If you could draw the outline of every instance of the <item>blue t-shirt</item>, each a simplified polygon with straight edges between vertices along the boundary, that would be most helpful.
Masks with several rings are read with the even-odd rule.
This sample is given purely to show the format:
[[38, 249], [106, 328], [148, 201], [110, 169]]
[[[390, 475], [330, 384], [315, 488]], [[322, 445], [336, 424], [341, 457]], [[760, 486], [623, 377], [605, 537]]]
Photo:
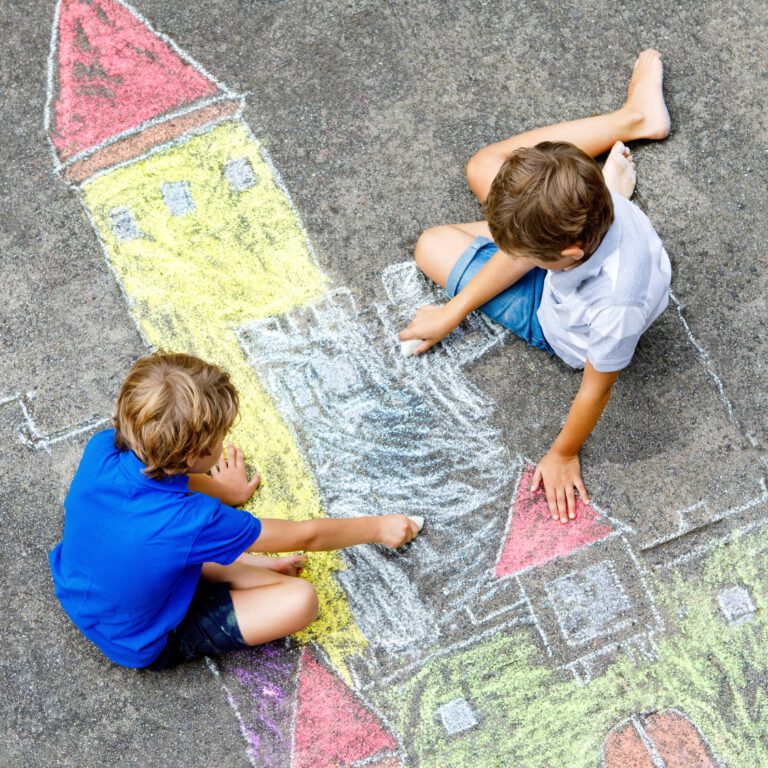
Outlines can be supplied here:
[[119, 451], [114, 444], [114, 430], [106, 430], [91, 437], [65, 500], [65, 517], [62, 541], [50, 552], [50, 564], [57, 596], [67, 614], [89, 640], [114, 662], [129, 667], [142, 667], [151, 663], [164, 648], [168, 633], [180, 623], [190, 605], [204, 562], [231, 563], [255, 541], [262, 529], [259, 520], [247, 512], [224, 505], [217, 499], [188, 490], [188, 479], [184, 474], [157, 481], [142, 474], [143, 464], [132, 451]]

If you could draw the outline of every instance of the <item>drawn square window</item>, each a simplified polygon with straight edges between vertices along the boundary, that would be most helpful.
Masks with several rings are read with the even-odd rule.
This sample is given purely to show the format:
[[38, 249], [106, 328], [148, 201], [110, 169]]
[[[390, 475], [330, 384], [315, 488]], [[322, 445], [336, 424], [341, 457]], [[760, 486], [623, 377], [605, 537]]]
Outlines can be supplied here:
[[232, 160], [226, 163], [224, 170], [224, 176], [232, 192], [241, 192], [256, 185], [257, 181], [253, 168], [248, 158], [243, 157]]
[[108, 214], [112, 231], [116, 238], [121, 242], [125, 242], [140, 238], [142, 234], [137, 225], [132, 212], [129, 208], [122, 206], [111, 209]]
[[718, 595], [718, 600], [721, 610], [729, 624], [737, 626], [749, 620], [757, 610], [747, 589], [741, 586], [734, 586], [720, 591]]
[[626, 613], [631, 609], [631, 604], [609, 562], [603, 561], [555, 580], [546, 584], [547, 595], [556, 615], [566, 642], [573, 644], [582, 644], [624, 628], [631, 620]]
[[478, 720], [470, 705], [466, 699], [458, 698], [443, 705], [438, 708], [437, 713], [448, 735], [454, 735], [469, 730], [478, 724]]
[[162, 194], [165, 202], [172, 215], [177, 216], [184, 215], [196, 209], [191, 194], [189, 187], [189, 182], [170, 182], [164, 183], [161, 187]]

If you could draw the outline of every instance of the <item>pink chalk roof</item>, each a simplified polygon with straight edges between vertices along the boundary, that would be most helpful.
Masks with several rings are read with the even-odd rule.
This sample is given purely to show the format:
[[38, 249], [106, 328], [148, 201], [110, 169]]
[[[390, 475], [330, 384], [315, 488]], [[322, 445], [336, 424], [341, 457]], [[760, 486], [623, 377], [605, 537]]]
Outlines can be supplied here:
[[65, 161], [138, 128], [149, 121], [173, 113], [221, 94], [232, 95], [179, 50], [167, 38], [157, 33], [136, 12], [117, 0], [59, 0], [53, 33], [50, 65], [48, 118], [50, 137], [60, 161]]
[[591, 506], [586, 505], [579, 499], [577, 503], [575, 519], [565, 524], [551, 518], [543, 489], [531, 493], [530, 488], [534, 469], [533, 465], [527, 464], [523, 472], [517, 490], [514, 504], [511, 508], [507, 533], [495, 567], [496, 578], [512, 576], [542, 565], [557, 558], [563, 558], [584, 547], [613, 535], [623, 529], [621, 525], [614, 531], [615, 522], [601, 515]]
[[398, 749], [398, 745], [376, 713], [355, 695], [341, 680], [318, 661], [306, 647], [302, 653], [299, 682], [292, 768], [335, 768], [354, 765], [377, 757], [390, 755]]

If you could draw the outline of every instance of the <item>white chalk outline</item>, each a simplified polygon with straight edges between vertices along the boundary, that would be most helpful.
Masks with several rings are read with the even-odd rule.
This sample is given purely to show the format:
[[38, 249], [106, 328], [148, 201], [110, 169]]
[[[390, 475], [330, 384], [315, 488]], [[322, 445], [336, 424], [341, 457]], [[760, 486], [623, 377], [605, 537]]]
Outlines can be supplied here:
[[677, 511], [679, 518], [679, 528], [673, 535], [660, 539], [656, 539], [639, 548], [639, 552], [644, 553], [654, 548], [663, 546], [671, 541], [728, 519], [768, 501], [768, 488], [764, 479], [760, 477], [756, 480], [762, 491], [761, 495], [752, 498], [740, 505], [716, 513], [703, 524], [688, 528], [684, 528], [685, 520], [683, 514], [706, 506], [706, 502], [702, 501]]
[[574, 647], [583, 646], [601, 638], [606, 637], [621, 631], [632, 624], [632, 618], [612, 622], [609, 628], [583, 634], [584, 640], [575, 640], [574, 633], [567, 630], [560, 608], [553, 598], [552, 589], [563, 580], [583, 574], [590, 569], [594, 569], [602, 565], [607, 567], [617, 587], [617, 591], [624, 602], [621, 612], [632, 609], [633, 603], [627, 595], [623, 585], [617, 575], [614, 563], [609, 558], [595, 562], [584, 568], [573, 570], [556, 578], [551, 582], [547, 580], [544, 584], [544, 588], [555, 617], [563, 639], [567, 645]]
[[80, 422], [75, 425], [46, 433], [41, 432], [34, 420], [30, 409], [31, 401], [36, 398], [36, 393], [32, 391], [25, 393], [16, 393], [0, 398], [0, 407], [15, 403], [21, 412], [26, 428], [27, 436], [21, 428], [18, 433], [19, 440], [25, 445], [35, 450], [42, 450], [47, 453], [51, 453], [50, 446], [92, 430], [111, 422], [111, 418], [103, 417]]
[[245, 743], [245, 753], [252, 768], [259, 768], [248, 736], [247, 727], [237, 704], [231, 691], [224, 681], [218, 667], [210, 657], [205, 656], [204, 660], [208, 669], [218, 681], [228, 703], [233, 712], [238, 723], [241, 734]]
[[751, 432], [744, 429], [735, 414], [733, 406], [725, 391], [725, 387], [717, 371], [710, 355], [696, 339], [689, 324], [685, 318], [683, 313], [686, 305], [679, 300], [671, 288], [668, 293], [671, 300], [675, 306], [676, 312], [690, 343], [698, 355], [706, 371], [715, 383], [717, 387], [720, 399], [726, 409], [729, 420], [737, 430], [746, 436], [752, 447], [758, 447], [758, 442]]

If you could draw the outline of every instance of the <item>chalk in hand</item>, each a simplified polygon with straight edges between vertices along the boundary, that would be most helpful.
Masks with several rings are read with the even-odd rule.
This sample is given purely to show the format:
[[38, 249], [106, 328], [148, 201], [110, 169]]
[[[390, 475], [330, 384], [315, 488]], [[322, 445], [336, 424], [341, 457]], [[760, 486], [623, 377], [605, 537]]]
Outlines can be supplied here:
[[408, 339], [410, 340], [401, 341], [401, 352], [404, 357], [414, 356], [415, 350], [425, 341], [422, 339]]
[[424, 516], [408, 516], [410, 520], [414, 522], [417, 526], [419, 533], [422, 529], [424, 524]]

